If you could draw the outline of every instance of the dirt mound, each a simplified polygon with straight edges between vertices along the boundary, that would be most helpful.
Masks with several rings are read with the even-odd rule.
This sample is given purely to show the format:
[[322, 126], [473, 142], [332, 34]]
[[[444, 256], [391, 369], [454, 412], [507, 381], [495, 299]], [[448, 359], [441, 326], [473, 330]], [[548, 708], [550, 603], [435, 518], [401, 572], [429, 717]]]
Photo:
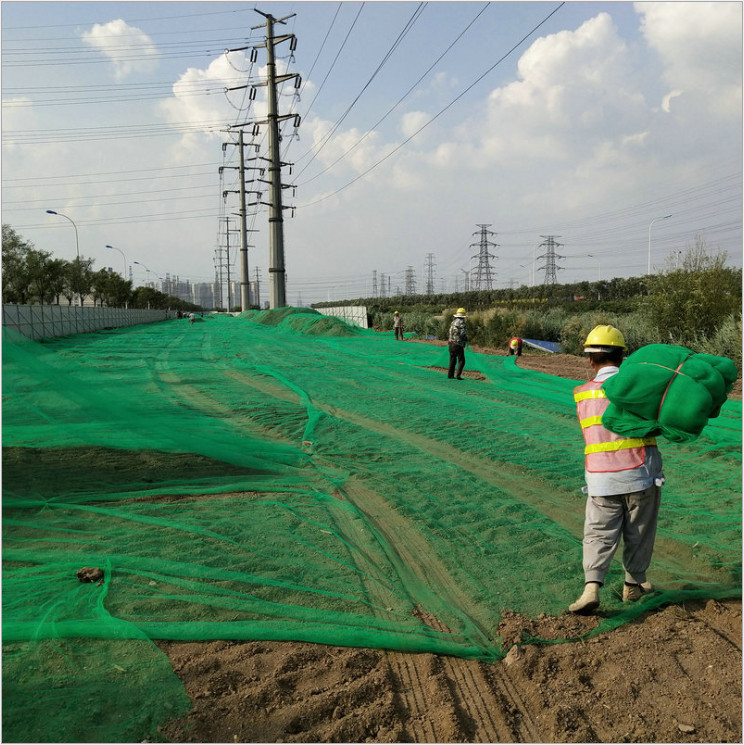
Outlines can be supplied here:
[[584, 642], [515, 646], [525, 635], [549, 638], [589, 630], [595, 621], [569, 616], [531, 620], [506, 613], [499, 629], [510, 652], [502, 662], [488, 664], [438, 656], [282, 642], [158, 643], [170, 658], [193, 703], [193, 710], [183, 719], [171, 721], [161, 732], [168, 741], [182, 742], [742, 742], [741, 601], [685, 603], [650, 612], [637, 621]]

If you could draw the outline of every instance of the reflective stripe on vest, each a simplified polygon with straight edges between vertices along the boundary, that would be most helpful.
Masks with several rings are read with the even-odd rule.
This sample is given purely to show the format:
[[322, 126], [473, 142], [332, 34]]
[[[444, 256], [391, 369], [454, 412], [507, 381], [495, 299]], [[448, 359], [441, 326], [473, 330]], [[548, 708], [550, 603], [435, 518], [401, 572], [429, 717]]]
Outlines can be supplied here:
[[602, 383], [591, 381], [574, 389], [574, 396], [577, 406], [577, 412], [585, 441], [586, 470], [593, 473], [625, 471], [640, 467], [645, 461], [645, 446], [657, 445], [655, 438], [624, 438], [606, 429], [602, 424], [602, 416], [610, 403], [601, 387]]
[[631, 438], [607, 442], [596, 443], [585, 447], [585, 454], [589, 454], [601, 452], [611, 452], [625, 449], [636, 448], [657, 444], [656, 439], [652, 437], [646, 438]]
[[574, 398], [577, 403], [589, 399], [601, 399], [606, 398], [606, 394], [604, 390], [600, 388], [596, 388], [587, 390], [580, 391], [581, 386], [574, 390]]

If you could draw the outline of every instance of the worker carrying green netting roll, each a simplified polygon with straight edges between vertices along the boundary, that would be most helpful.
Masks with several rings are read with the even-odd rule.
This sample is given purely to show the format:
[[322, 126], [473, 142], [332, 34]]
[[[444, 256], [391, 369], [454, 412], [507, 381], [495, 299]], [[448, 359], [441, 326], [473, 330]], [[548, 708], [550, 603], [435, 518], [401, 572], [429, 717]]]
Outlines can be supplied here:
[[603, 387], [608, 380], [618, 374], [626, 348], [623, 334], [611, 325], [594, 327], [585, 341], [584, 350], [595, 374], [592, 380], [574, 389], [577, 412], [585, 442], [585, 474], [587, 498], [583, 542], [583, 563], [585, 586], [582, 595], [568, 608], [572, 613], [589, 614], [600, 606], [599, 591], [622, 536], [623, 540], [623, 566], [626, 573], [622, 601], [633, 602], [652, 589], [645, 577], [653, 551], [663, 481], [662, 460], [654, 437], [625, 438], [605, 428], [601, 421], [609, 402]]
[[653, 589], [646, 576], [654, 545], [662, 485], [664, 481], [661, 456], [654, 436], [661, 434], [675, 442], [689, 441], [698, 436], [710, 418], [717, 416], [737, 377], [736, 367], [731, 360], [711, 355], [695, 354], [686, 348], [669, 345], [647, 345], [631, 355], [620, 369], [626, 347], [622, 333], [611, 325], [599, 325], [589, 333], [583, 348], [596, 375], [594, 379], [574, 390], [578, 416], [585, 441], [585, 474], [587, 498], [583, 545], [584, 592], [568, 609], [584, 615], [599, 607], [599, 591], [622, 536], [623, 542], [624, 602], [632, 602]]

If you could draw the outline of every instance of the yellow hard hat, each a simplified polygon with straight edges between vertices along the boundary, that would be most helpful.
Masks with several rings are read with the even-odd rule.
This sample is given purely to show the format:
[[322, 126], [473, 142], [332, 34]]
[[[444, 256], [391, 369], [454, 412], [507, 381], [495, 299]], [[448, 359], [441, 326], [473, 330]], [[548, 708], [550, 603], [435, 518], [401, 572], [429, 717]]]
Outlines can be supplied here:
[[462, 308], [458, 308], [455, 315], [458, 316], [464, 316], [466, 315], [466, 311], [465, 309], [461, 307]]
[[623, 335], [618, 329], [610, 325], [598, 325], [589, 333], [584, 344], [584, 352], [593, 352], [612, 351], [613, 348], [620, 348], [627, 351]]
[[398, 313], [399, 315], [399, 310], [398, 312], [397, 310], [393, 313], [397, 315]]

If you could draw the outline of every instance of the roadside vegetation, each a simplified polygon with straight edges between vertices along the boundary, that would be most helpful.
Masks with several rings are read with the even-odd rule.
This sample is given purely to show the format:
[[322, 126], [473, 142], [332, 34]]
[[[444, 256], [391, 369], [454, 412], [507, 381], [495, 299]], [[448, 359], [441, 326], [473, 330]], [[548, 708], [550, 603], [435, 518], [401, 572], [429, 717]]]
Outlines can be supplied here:
[[565, 353], [582, 354], [584, 338], [597, 324], [612, 324], [623, 332], [630, 353], [647, 344], [665, 343], [684, 346], [696, 352], [726, 356], [734, 361], [741, 373], [742, 361], [742, 270], [726, 266], [726, 252], [711, 252], [700, 237], [696, 242], [662, 272], [649, 276], [547, 286], [426, 296], [403, 296], [346, 300], [323, 305], [366, 305], [373, 328], [382, 331], [391, 331], [395, 309], [403, 315], [405, 330], [424, 338], [445, 339], [456, 307], [462, 306], [468, 310], [468, 338], [471, 345], [503, 350], [512, 336], [560, 343]]
[[81, 257], [72, 261], [53, 258], [52, 254], [36, 249], [32, 243], [25, 240], [9, 225], [2, 224], [2, 302], [17, 304], [72, 304], [75, 297], [90, 298], [95, 305], [114, 307], [145, 308], [181, 310], [201, 310], [201, 307], [149, 287], [133, 287], [131, 281], [109, 269], [94, 270], [94, 259]]

